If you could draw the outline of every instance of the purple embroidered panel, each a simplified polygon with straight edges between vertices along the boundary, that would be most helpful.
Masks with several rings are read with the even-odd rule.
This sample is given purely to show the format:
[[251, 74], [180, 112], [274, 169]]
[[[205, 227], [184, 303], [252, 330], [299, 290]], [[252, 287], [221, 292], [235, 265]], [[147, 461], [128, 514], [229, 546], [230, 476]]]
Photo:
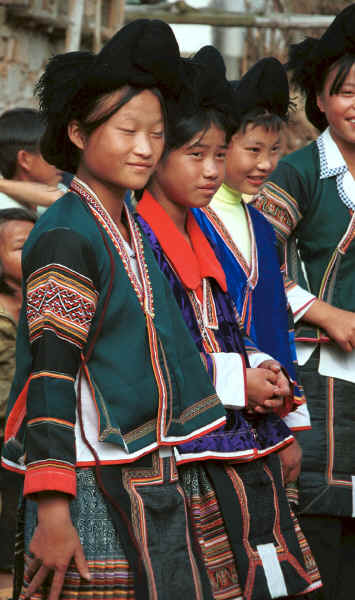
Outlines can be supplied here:
[[[257, 415], [249, 415], [243, 410], [228, 410], [228, 420], [227, 424], [215, 431], [179, 446], [179, 453], [198, 453], [209, 450], [222, 453], [241, 452], [253, 449], [264, 451], [272, 447], [277, 446], [292, 435], [288, 427], [277, 414]], [[208, 354], [205, 352], [202, 339], [202, 332], [189, 297], [180, 280], [168, 261], [152, 229], [142, 217], [137, 214], [136, 218], [149, 241], [161, 270], [167, 278], [176, 300], [182, 312], [186, 324], [193, 338], [200, 353], [205, 355], [208, 369], [211, 376], [211, 365]], [[248, 367], [249, 363], [242, 335], [239, 328], [233, 303], [228, 294], [222, 291], [215, 280], [210, 280], [218, 321], [218, 329], [213, 331], [221, 352], [232, 352], [242, 354]]]

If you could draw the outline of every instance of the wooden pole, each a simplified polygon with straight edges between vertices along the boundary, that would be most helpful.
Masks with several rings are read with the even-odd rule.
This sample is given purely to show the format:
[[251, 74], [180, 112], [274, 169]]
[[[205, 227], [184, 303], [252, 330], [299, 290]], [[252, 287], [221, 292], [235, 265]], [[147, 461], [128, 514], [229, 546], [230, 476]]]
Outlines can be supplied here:
[[69, 0], [69, 5], [68, 24], [66, 29], [66, 33], [65, 50], [66, 52], [79, 50], [81, 37], [83, 16], [84, 10], [84, 0]]
[[93, 49], [95, 53], [98, 53], [101, 48], [102, 43], [101, 38], [101, 29], [102, 25], [101, 21], [102, 15], [102, 0], [96, 0], [95, 7], [95, 17], [94, 40], [94, 45], [93, 43], [94, 48]]
[[108, 21], [108, 28], [113, 31], [117, 31], [121, 28], [124, 23], [125, 17], [125, 0], [111, 0], [110, 5]]

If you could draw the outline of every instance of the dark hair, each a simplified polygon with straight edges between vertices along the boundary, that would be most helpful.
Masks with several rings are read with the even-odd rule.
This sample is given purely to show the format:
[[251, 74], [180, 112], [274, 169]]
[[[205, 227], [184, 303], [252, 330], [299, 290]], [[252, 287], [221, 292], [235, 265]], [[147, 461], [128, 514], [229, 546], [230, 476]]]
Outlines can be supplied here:
[[226, 138], [226, 143], [228, 144], [235, 128], [235, 125], [231, 118], [218, 110], [211, 108], [201, 108], [198, 112], [190, 116], [183, 117], [174, 122], [172, 118], [168, 123], [165, 150], [163, 155], [163, 159], [172, 151], [178, 149], [194, 137], [199, 131], [204, 135], [211, 126], [214, 125], [225, 132]]
[[16, 108], [7, 111], [2, 114], [0, 118], [0, 172], [6, 178], [10, 179], [14, 177], [16, 170], [18, 152], [22, 149], [32, 153], [39, 153], [39, 148], [40, 140], [44, 132], [45, 126], [38, 110], [27, 108]]
[[[117, 90], [108, 93], [92, 96], [89, 100], [80, 94], [72, 104], [72, 109], [65, 125], [66, 128], [70, 121], [77, 120], [82, 128], [85, 134], [90, 135], [96, 129], [111, 118], [114, 114], [134, 97], [143, 91], [145, 88], [130, 86], [125, 86], [126, 91], [116, 104], [93, 120], [90, 117], [105, 99], [113, 95]], [[56, 167], [71, 173], [75, 173], [79, 164], [81, 151], [71, 141], [67, 133], [64, 137], [64, 143], [59, 147], [56, 139], [52, 134], [51, 128], [49, 127], [42, 138], [41, 143], [41, 151], [43, 156], [50, 164], [54, 164]], [[166, 125], [166, 113], [165, 106], [162, 94], [158, 89], [154, 88], [147, 88], [158, 98], [163, 112], [164, 128]]]
[[243, 115], [238, 125], [237, 131], [245, 132], [248, 125], [251, 124], [255, 127], [259, 126], [263, 127], [268, 131], [272, 131], [279, 132], [287, 121], [287, 119], [284, 119], [280, 116], [274, 113], [269, 112], [267, 109], [260, 107], [256, 107]]
[[[2, 225], [11, 221], [22, 221], [35, 223], [37, 219], [36, 215], [32, 212], [24, 208], [11, 208], [0, 210], [0, 231]], [[6, 282], [4, 277], [3, 268], [0, 259], [0, 293], [10, 295], [14, 295], [14, 290]]]
[[344, 82], [355, 62], [355, 55], [350, 54], [346, 54], [334, 62], [326, 69], [322, 73], [320, 78], [316, 78], [314, 83], [317, 94], [321, 93], [325, 85], [325, 81], [327, 77], [331, 71], [336, 70], [336, 75], [332, 83], [329, 94], [332, 95], [338, 94]]

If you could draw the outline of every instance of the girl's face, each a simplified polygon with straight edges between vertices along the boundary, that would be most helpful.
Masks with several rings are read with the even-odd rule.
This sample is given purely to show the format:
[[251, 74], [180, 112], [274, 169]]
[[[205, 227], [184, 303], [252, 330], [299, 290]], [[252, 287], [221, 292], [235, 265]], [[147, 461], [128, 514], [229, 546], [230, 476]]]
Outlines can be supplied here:
[[335, 68], [330, 71], [326, 79], [322, 92], [317, 97], [317, 103], [318, 107], [325, 115], [328, 122], [333, 139], [338, 145], [340, 149], [346, 149], [350, 146], [355, 144], [355, 63], [350, 70], [342, 86], [337, 94], [330, 95], [329, 93], [333, 82], [337, 74], [337, 69]]
[[[164, 126], [162, 109], [158, 98], [150, 90], [144, 90], [126, 103], [112, 116], [89, 135], [85, 135], [75, 121], [69, 125], [69, 134], [71, 141], [82, 150], [80, 164], [76, 175], [98, 193], [103, 193], [109, 189], [114, 192], [130, 189], [139, 189], [144, 187], [154, 170], [163, 150], [164, 142]], [[125, 90], [119, 90], [109, 96], [100, 107], [101, 114], [115, 105], [124, 94]], [[99, 117], [100, 112], [94, 116]]]
[[172, 151], [159, 163], [152, 180], [150, 188], [154, 196], [170, 214], [177, 208], [184, 208], [203, 207], [209, 204], [213, 196], [223, 181], [225, 170], [225, 155], [226, 151], [225, 132], [212, 124], [206, 132], [199, 132], [188, 142], [181, 147]]
[[5, 278], [19, 284], [21, 283], [22, 278], [21, 259], [22, 249], [25, 242], [34, 225], [33, 222], [12, 220], [4, 223], [0, 227], [0, 260]]
[[225, 181], [228, 186], [244, 194], [254, 195], [262, 184], [275, 168], [279, 159], [281, 151], [281, 145], [280, 132], [271, 129], [267, 129], [262, 125], [255, 126], [249, 122], [244, 132], [241, 131], [234, 134], [228, 147], [226, 159], [226, 174]]

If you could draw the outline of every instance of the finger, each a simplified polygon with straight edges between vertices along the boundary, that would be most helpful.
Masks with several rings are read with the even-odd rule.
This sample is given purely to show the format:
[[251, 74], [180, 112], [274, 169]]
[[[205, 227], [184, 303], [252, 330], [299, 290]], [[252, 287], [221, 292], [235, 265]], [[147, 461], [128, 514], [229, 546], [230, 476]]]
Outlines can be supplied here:
[[282, 406], [284, 401], [282, 397], [276, 397], [278, 398], [274, 398], [266, 399], [263, 406], [269, 408], [273, 409], [278, 408]]
[[49, 596], [48, 595], [48, 600], [58, 600], [60, 596], [62, 589], [66, 572], [66, 568], [64, 569], [56, 569], [54, 573]]
[[75, 562], [78, 570], [81, 576], [85, 579], [90, 580], [91, 578], [87, 561], [86, 561], [82, 546], [80, 544], [75, 552], [74, 557]]
[[353, 348], [351, 343], [348, 341], [340, 341], [339, 339], [338, 344], [345, 352], [351, 352]]
[[31, 579], [41, 566], [41, 560], [37, 558], [33, 557], [26, 556], [25, 558], [26, 570], [26, 576], [30, 579]]
[[288, 382], [284, 382], [286, 383], [279, 384], [279, 393], [281, 397], [289, 396], [291, 392]]
[[25, 598], [29, 598], [32, 594], [36, 592], [37, 590], [42, 584], [48, 576], [50, 570], [49, 568], [42, 565], [38, 570], [36, 574], [31, 581], [26, 590], [25, 594]]
[[258, 405], [256, 405], [254, 409], [254, 411], [260, 414], [264, 414], [268, 413], [272, 411], [273, 410], [269, 408], [264, 406]]
[[281, 370], [280, 365], [275, 362], [276, 363], [271, 363], [269, 368], [275, 373], [280, 373]]
[[277, 385], [278, 377], [273, 371], [268, 369], [267, 371], [266, 369], [265, 377], [267, 381], [275, 385], [276, 383]]

